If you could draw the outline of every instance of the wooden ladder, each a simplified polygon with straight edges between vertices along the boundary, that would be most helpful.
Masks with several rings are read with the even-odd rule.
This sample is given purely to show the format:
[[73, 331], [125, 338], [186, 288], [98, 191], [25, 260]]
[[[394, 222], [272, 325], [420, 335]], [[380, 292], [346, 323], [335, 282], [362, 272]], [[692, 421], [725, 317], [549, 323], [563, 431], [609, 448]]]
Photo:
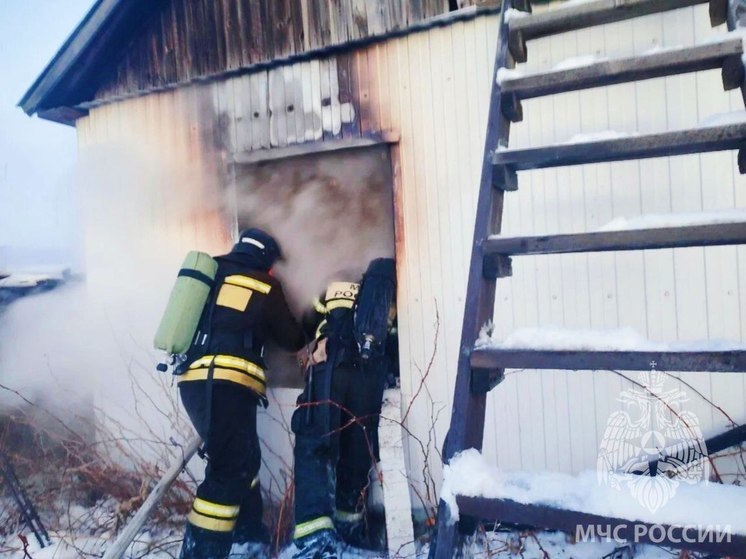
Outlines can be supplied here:
[[[486, 394], [501, 382], [505, 368], [591, 370], [648, 370], [654, 360], [660, 370], [727, 372], [746, 372], [746, 351], [665, 352], [635, 351], [553, 351], [474, 348], [482, 326], [493, 318], [496, 280], [510, 276], [512, 256], [740, 244], [746, 243], [746, 223], [722, 224], [507, 238], [490, 238], [501, 231], [504, 193], [517, 190], [517, 171], [562, 166], [668, 156], [725, 150], [739, 150], [739, 170], [746, 173], [746, 122], [574, 144], [524, 149], [507, 149], [511, 123], [522, 120], [522, 99], [721, 67], [724, 89], [744, 88], [743, 45], [740, 38], [724, 37], [722, 41], [634, 57], [601, 61], [587, 66], [518, 77], [513, 74], [498, 81], [498, 70], [526, 61], [528, 40], [704, 3], [708, 0], [598, 0], [569, 4], [543, 13], [513, 17], [515, 10], [531, 12], [530, 0], [503, 0], [479, 191], [451, 421], [443, 452], [446, 463], [457, 453], [468, 448], [482, 449]], [[461, 517], [460, 524], [448, 524], [446, 505], [440, 501], [437, 530], [430, 556], [449, 559], [460, 553], [464, 534], [473, 533], [477, 520], [497, 520], [549, 529], [572, 531], [578, 523], [623, 522], [619, 519], [603, 519], [586, 514], [504, 500], [457, 496]], [[712, 26], [727, 23], [730, 30], [736, 28], [736, 9], [726, 0], [709, 0], [709, 13]], [[731, 541], [688, 546], [692, 549], [734, 555], [746, 554], [746, 538], [734, 536]], [[681, 543], [669, 542], [672, 547], [681, 547]]]

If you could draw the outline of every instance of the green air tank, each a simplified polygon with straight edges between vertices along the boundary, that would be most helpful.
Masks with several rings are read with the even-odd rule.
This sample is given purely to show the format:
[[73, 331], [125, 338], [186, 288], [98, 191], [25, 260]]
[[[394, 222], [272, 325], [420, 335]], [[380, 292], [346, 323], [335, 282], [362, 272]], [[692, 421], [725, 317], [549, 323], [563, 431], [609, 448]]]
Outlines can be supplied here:
[[187, 255], [179, 272], [154, 339], [154, 347], [170, 354], [183, 354], [189, 349], [196, 333], [202, 313], [208, 301], [218, 266], [216, 261], [208, 254], [196, 251], [190, 251]]

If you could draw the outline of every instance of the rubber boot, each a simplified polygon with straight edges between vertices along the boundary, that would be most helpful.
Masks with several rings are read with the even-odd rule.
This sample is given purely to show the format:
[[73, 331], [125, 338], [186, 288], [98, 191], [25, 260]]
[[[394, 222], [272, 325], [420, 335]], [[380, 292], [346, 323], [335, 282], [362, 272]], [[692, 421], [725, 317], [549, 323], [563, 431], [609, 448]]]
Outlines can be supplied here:
[[270, 552], [269, 545], [261, 542], [250, 542], [238, 543], [234, 542], [230, 550], [229, 559], [268, 559], [270, 556]]
[[229, 555], [232, 543], [230, 532], [216, 532], [200, 528], [187, 523], [180, 555], [180, 559], [226, 559]]
[[307, 536], [295, 540], [295, 544], [299, 551], [293, 557], [293, 559], [339, 559], [340, 555], [340, 541], [335, 531], [326, 529], [315, 532]]

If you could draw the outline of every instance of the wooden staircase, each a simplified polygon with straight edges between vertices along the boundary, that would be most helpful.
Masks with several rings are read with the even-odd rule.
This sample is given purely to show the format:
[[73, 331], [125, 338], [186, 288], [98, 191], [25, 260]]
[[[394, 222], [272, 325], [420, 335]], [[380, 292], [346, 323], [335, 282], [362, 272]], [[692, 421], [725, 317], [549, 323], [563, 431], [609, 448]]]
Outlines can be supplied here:
[[[739, 171], [746, 173], [746, 121], [733, 120], [692, 129], [521, 149], [509, 149], [510, 125], [523, 119], [521, 100], [566, 92], [652, 78], [720, 68], [724, 89], [744, 88], [743, 43], [740, 37], [725, 36], [722, 40], [685, 48], [663, 49], [640, 56], [605, 60], [576, 68], [523, 75], [513, 70], [517, 62], [526, 62], [528, 53], [526, 42], [538, 38], [708, 2], [711, 25], [727, 23], [730, 30], [736, 27], [735, 15], [727, 0], [599, 0], [571, 3], [532, 16], [529, 0], [503, 0], [479, 191], [451, 422], [443, 453], [446, 463], [458, 452], [472, 447], [481, 450], [484, 429], [486, 394], [501, 382], [504, 369], [648, 370], [653, 360], [660, 370], [746, 373], [746, 351], [550, 351], [474, 347], [482, 326], [493, 318], [496, 280], [511, 276], [511, 258], [523, 255], [640, 250], [681, 247], [746, 244], [746, 222], [524, 237], [496, 237], [501, 230], [504, 195], [518, 188], [517, 172], [524, 170], [739, 149]], [[579, 512], [519, 503], [503, 499], [457, 496], [462, 521], [449, 525], [445, 503], [440, 502], [438, 527], [429, 556], [448, 559], [460, 554], [464, 534], [472, 533], [478, 520], [499, 521], [572, 532], [579, 523], [621, 525], [625, 519], [598, 518]], [[746, 556], [746, 538], [734, 535], [732, 539], [686, 546], [691, 549], [733, 556]], [[662, 543], [681, 548], [675, 537]]]

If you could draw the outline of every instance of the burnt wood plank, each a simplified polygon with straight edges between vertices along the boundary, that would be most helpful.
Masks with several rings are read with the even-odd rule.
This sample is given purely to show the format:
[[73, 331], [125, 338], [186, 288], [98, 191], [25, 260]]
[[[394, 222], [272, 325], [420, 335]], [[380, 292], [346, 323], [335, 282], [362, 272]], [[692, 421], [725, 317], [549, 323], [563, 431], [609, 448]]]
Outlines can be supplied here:
[[[503, 92], [516, 94], [518, 98], [525, 99], [560, 93], [666, 76], [712, 69], [722, 67], [726, 59], [734, 57], [738, 60], [740, 67], [740, 57], [743, 52], [743, 45], [740, 38], [733, 38], [722, 42], [702, 45], [613, 60], [605, 60], [586, 66], [565, 70], [552, 71], [506, 79], [501, 82]], [[727, 89], [732, 89], [741, 85], [730, 80]]]
[[561, 144], [536, 148], [509, 150], [498, 150], [493, 155], [493, 163], [498, 166], [505, 166], [514, 170], [523, 170], [583, 164], [649, 158], [736, 149], [746, 147], [746, 121], [718, 126], [704, 127], [646, 135], [629, 136], [616, 139], [568, 144]]
[[[713, 532], [713, 538], [705, 537], [700, 539], [705, 541], [686, 541], [699, 539], [696, 535], [696, 531], [685, 534], [682, 526], [655, 525], [635, 520], [601, 516], [572, 510], [565, 510], [538, 504], [526, 504], [506, 499], [458, 496], [456, 498], [460, 513], [491, 521], [502, 521], [544, 529], [564, 531], [575, 537], [579, 526], [586, 528], [590, 526], [610, 527], [614, 535], [630, 542], [641, 543], [653, 543], [686, 550], [722, 554], [736, 559], [746, 557], [746, 536], [721, 532]], [[661, 542], [657, 537], [663, 532], [665, 539]]]
[[550, 369], [573, 370], [650, 370], [654, 365], [657, 370], [670, 371], [725, 372], [746, 372], [746, 351], [687, 351], [683, 352], [641, 351], [595, 351], [516, 349], [480, 348], [473, 350], [470, 363], [474, 369]]
[[540, 254], [551, 254], [654, 249], [683, 247], [746, 244], [746, 223], [713, 224], [615, 231], [602, 231], [585, 233], [501, 238], [491, 238], [484, 242], [483, 249], [485, 254], [517, 255]]

